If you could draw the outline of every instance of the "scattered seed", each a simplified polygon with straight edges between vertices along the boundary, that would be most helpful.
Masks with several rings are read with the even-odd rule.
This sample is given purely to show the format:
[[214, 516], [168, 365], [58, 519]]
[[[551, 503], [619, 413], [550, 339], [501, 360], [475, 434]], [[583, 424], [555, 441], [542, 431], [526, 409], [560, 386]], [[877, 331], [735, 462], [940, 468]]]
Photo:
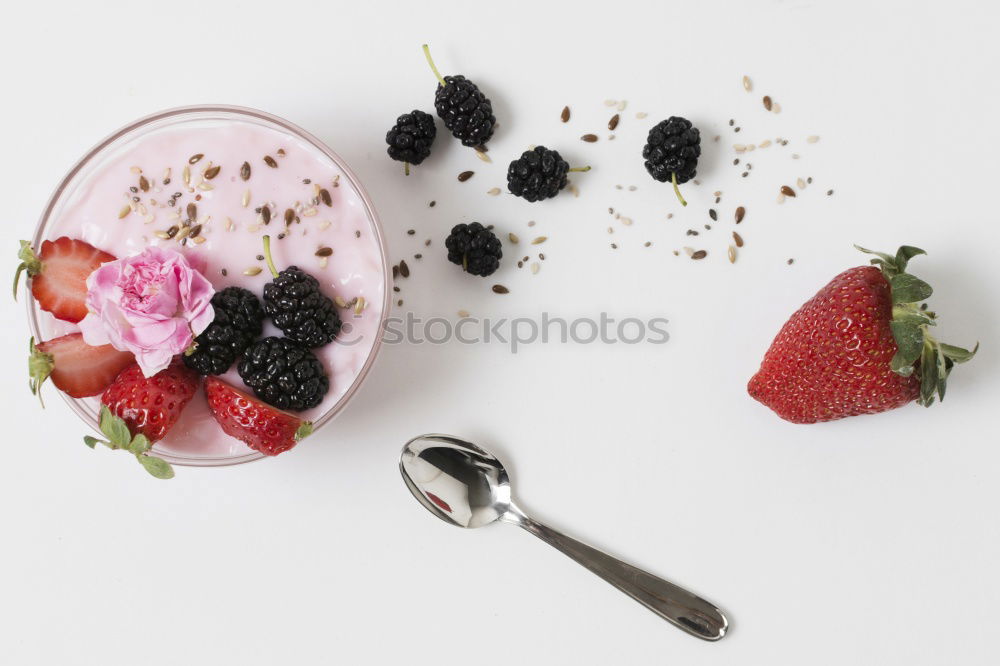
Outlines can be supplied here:
[[190, 168], [189, 166], [185, 166], [182, 172], [182, 178], [185, 185], [190, 185], [191, 175]]
[[611, 245], [610, 245], [612, 249], [618, 249], [618, 245], [615, 243], [611, 243]]
[[627, 105], [627, 100], [622, 100], [618, 103], [617, 108], [617, 109], [620, 113], [620, 111], [624, 111]]
[[598, 141], [597, 135], [593, 134], [585, 134], [580, 137], [582, 141], [592, 143]]
[[789, 258], [786, 263], [791, 266], [794, 262], [794, 258]]
[[811, 135], [806, 138], [807, 143], [816, 143], [818, 142], [820, 137], [817, 135]]
[[180, 230], [179, 226], [174, 225], [169, 228], [166, 231], [168, 238], [174, 238]]
[[292, 208], [287, 208], [284, 213], [284, 221], [286, 226], [290, 225], [294, 222], [295, 218], [295, 212]]
[[494, 293], [501, 294], [505, 294], [509, 293], [509, 289], [503, 285], [497, 284], [492, 286], [492, 290]]
[[509, 241], [514, 244], [518, 244], [519, 242], [519, 237], [511, 231], [508, 235]]
[[783, 195], [790, 197], [796, 197], [795, 191], [790, 187], [786, 185], [781, 186], [780, 191]]
[[735, 223], [740, 224], [744, 218], [746, 211], [743, 206], [738, 206], [735, 212]]
[[691, 253], [691, 258], [695, 260], [699, 260], [705, 258], [708, 254], [706, 250], [699, 250]]
[[189, 158], [188, 163], [192, 165], [195, 164], [201, 160], [204, 156], [202, 153], [198, 153], [193, 155]]
[[746, 92], [750, 92], [752, 89], [752, 84], [751, 80], [748, 76], [744, 75], [742, 81], [743, 86]]
[[226, 229], [227, 231], [231, 231], [235, 229], [235, 224], [231, 218], [227, 217], [226, 218]]
[[415, 235], [415, 231], [414, 229], [410, 229], [406, 231], [407, 235]]
[[150, 185], [148, 179], [144, 176], [141, 175], [139, 179], [139, 188], [144, 192], [148, 192]]
[[[356, 301], [354, 305], [354, 314], [359, 316], [366, 307], [366, 301], [364, 297], [359, 296]], [[399, 303], [402, 304], [401, 300]]]
[[610, 99], [606, 99], [604, 102], [605, 106], [611, 107], [617, 105], [618, 101], [616, 100]]
[[806, 187], [806, 183], [802, 178], [798, 178], [797, 181], [797, 185], [800, 190], [805, 189]]
[[278, 166], [277, 162], [269, 155], [264, 155], [263, 160], [269, 167], [273, 168], [277, 168]]
[[221, 169], [221, 166], [217, 165], [209, 168], [204, 172], [204, 179], [209, 180], [214, 179], [219, 173]]
[[192, 236], [198, 236], [202, 230], [202, 224], [196, 224], [190, 228], [189, 235]]
[[404, 278], [408, 278], [410, 274], [409, 268], [404, 259], [399, 262], [399, 271], [400, 275]]
[[464, 171], [459, 174], [457, 178], [459, 182], [464, 182], [470, 179], [474, 174], [474, 172], [470, 170], [471, 171]]
[[188, 203], [185, 211], [188, 219], [193, 220], [197, 219], [197, 205], [193, 203]]
[[245, 161], [241, 166], [240, 171], [240, 176], [243, 181], [247, 181], [251, 175], [251, 167], [249, 163]]
[[333, 253], [333, 249], [329, 247], [321, 247], [315, 252], [315, 256], [322, 257], [330, 257]]
[[773, 102], [772, 108], [772, 112], [777, 114], [781, 112], [781, 105], [777, 102]]
[[536, 274], [539, 272], [540, 268], [540, 264], [536, 262], [533, 262], [530, 267], [531, 272], [532, 274]]
[[568, 106], [564, 106], [564, 108], [561, 113], [560, 116], [562, 122], [565, 123], [570, 119], [570, 110]]
[[623, 225], [628, 226], [632, 226], [633, 222], [632, 218], [626, 217], [621, 217], [620, 220]]
[[478, 158], [483, 161], [488, 163], [492, 162], [491, 158], [484, 152], [480, 150], [476, 150], [475, 153]]
[[737, 255], [737, 251], [735, 246], [730, 245], [727, 252], [729, 261], [731, 263], [735, 263]]
[[433, 208], [436, 204], [436, 200], [433, 200], [429, 202], [429, 207]]
[[618, 125], [620, 120], [620, 114], [616, 114], [608, 121], [608, 129], [614, 131]]
[[263, 206], [260, 212], [262, 220], [265, 225], [269, 224], [272, 216], [271, 211], [269, 206]]
[[734, 144], [733, 149], [738, 153], [742, 153], [746, 152], [747, 148], [747, 146], [742, 144]]
[[130, 168], [130, 172], [137, 175], [142, 173], [142, 169], [140, 167], [136, 166], [131, 166]]
[[831, 195], [835, 192], [833, 191], [835, 190], [831, 189], [827, 191], [827, 196], [833, 196]]
[[250, 190], [246, 190], [243, 195], [241, 201], [242, 205], [244, 208], [248, 206], [250, 201], [251, 195]]
[[171, 238], [171, 236], [166, 232], [161, 230], [157, 230], [159, 231], [156, 231], [154, 235], [155, 235], [159, 238], [166, 240]]
[[539, 236], [532, 240], [531, 243], [533, 245], [538, 245], [545, 242], [547, 240], [547, 236]]
[[318, 215], [318, 209], [314, 207], [310, 207], [305, 209], [301, 213], [303, 217], [310, 217]]
[[743, 247], [744, 242], [740, 234], [734, 231], [732, 234], [736, 247]]
[[118, 214], [118, 219], [123, 219], [129, 215], [132, 211], [131, 205], [124, 205], [120, 210]]
[[649, 115], [645, 112], [637, 112], [635, 116], [638, 119], [643, 119], [647, 117]]
[[500, 188], [496, 187], [494, 187], [487, 191], [487, 194], [493, 196], [498, 196], [501, 192]]
[[709, 214], [710, 218], [714, 221], [717, 221], [717, 214], [715, 210], [716, 209], [709, 209]]
[[772, 99], [768, 96], [764, 95], [763, 100], [762, 99], [764, 107], [767, 111], [772, 111]]
[[762, 149], [768, 147], [772, 144], [771, 140], [765, 140], [758, 145], [758, 147]]
[[262, 272], [262, 268], [259, 266], [253, 266], [244, 270], [242, 274], [249, 276], [256, 276]]

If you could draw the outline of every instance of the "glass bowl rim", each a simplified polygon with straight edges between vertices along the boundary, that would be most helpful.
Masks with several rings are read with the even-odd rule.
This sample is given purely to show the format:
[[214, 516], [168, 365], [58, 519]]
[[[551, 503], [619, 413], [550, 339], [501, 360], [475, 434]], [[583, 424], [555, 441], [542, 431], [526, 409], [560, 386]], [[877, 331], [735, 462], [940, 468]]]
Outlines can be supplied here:
[[[77, 175], [93, 160], [120, 140], [156, 122], [200, 114], [223, 114], [243, 116], [270, 124], [305, 141], [333, 161], [359, 197], [378, 246], [381, 264], [383, 296], [378, 332], [383, 330], [391, 308], [389, 259], [381, 222], [370, 196], [353, 171], [339, 155], [315, 136], [294, 123], [272, 114], [249, 107], [221, 104], [201, 104], [169, 108], [139, 118], [112, 132], [83, 154], [71, 167], [57, 185], [44, 207], [32, 237], [32, 246], [37, 247], [43, 241], [54, 209]], [[359, 390], [375, 361], [381, 348], [382, 336], [378, 334], [364, 364], [349, 388], [332, 407], [314, 422], [313, 436], [343, 410]], [[265, 458], [264, 454], [256, 451], [236, 456], [192, 457], [159, 451], [154, 444], [153, 453], [174, 465], [197, 467], [217, 467], [238, 465]], [[80, 400], [59, 391], [60, 396], [76, 415], [94, 430], [99, 432], [98, 424]], [[32, 298], [26, 298], [29, 326], [32, 335], [36, 340], [40, 339], [39, 311]]]

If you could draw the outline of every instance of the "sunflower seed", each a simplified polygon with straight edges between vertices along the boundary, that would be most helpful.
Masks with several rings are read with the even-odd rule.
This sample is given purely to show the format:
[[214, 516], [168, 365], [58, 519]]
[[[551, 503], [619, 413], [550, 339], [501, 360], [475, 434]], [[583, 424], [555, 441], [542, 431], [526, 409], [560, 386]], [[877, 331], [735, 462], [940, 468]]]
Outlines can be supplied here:
[[620, 114], [616, 114], [608, 121], [608, 129], [614, 131], [618, 125], [620, 120]]
[[185, 185], [190, 185], [191, 177], [191, 172], [189, 166], [185, 166], [182, 173], [182, 178]]
[[333, 249], [329, 247], [322, 247], [316, 251], [315, 255], [319, 257], [330, 257], [333, 253]]
[[278, 165], [274, 158], [269, 155], [264, 155], [263, 160], [269, 167], [274, 168], [278, 168]]
[[752, 89], [752, 84], [751, 80], [748, 76], [744, 75], [742, 79], [742, 83], [745, 91], [750, 92]]
[[249, 163], [245, 161], [241, 166], [240, 171], [240, 177], [243, 181], [247, 181], [251, 175], [251, 167]]
[[205, 179], [208, 180], [214, 179], [219, 173], [221, 169], [221, 166], [217, 165], [209, 168], [205, 171], [204, 176]]
[[157, 230], [154, 235], [158, 236], [157, 237], [165, 240], [170, 239], [170, 235], [166, 232], [161, 230]]
[[267, 225], [271, 220], [272, 214], [269, 206], [265, 206], [261, 208], [260, 214], [263, 224]]
[[598, 137], [594, 134], [586, 134], [580, 137], [584, 142], [588, 142], [592, 143], [597, 141]]
[[144, 176], [140, 176], [139, 181], [139, 188], [144, 192], [148, 192], [150, 187], [148, 179]]
[[198, 235], [200, 236], [194, 236], [191, 240], [196, 244], [200, 244], [204, 243], [207, 239], [203, 236]]
[[570, 119], [570, 110], [568, 106], [565, 106], [561, 113], [560, 117], [562, 122], [565, 123]]
[[474, 174], [474, 172], [470, 170], [464, 171], [459, 174], [457, 178], [459, 182], [465, 182], [471, 178]]
[[772, 111], [772, 99], [768, 96], [765, 95], [762, 100], [764, 108], [768, 111]]
[[744, 218], [746, 211], [743, 206], [738, 206], [735, 212], [735, 223], [740, 224]]
[[744, 242], [742, 238], [735, 230], [732, 234], [736, 247], [743, 247]]
[[781, 186], [780, 191], [783, 195], [790, 197], [796, 197], [795, 191], [790, 187], [786, 185]]
[[258, 266], [253, 266], [244, 270], [242, 274], [249, 276], [256, 276], [262, 272], [262, 268]]
[[694, 252], [690, 255], [693, 260], [699, 260], [705, 258], [708, 254], [706, 250], [699, 250]]
[[118, 214], [118, 219], [123, 219], [129, 215], [132, 211], [131, 205], [124, 205], [120, 210]]
[[168, 238], [173, 238], [176, 236], [180, 229], [178, 226], [174, 225], [167, 229], [166, 231]]
[[533, 245], [538, 245], [545, 242], [547, 240], [547, 236], [539, 236], [532, 240], [531, 243]]
[[201, 160], [204, 156], [201, 152], [197, 154], [193, 155], [189, 158], [188, 163], [192, 165], [196, 163]]
[[198, 236], [202, 229], [202, 224], [197, 224], [190, 228], [189, 235], [192, 236]]
[[509, 293], [509, 289], [503, 285], [497, 284], [492, 286], [492, 290], [494, 293], [501, 294], [505, 294]]
[[731, 263], [735, 263], [737, 255], [736, 246], [730, 245], [727, 252], [729, 261]]
[[243, 193], [241, 201], [242, 207], [246, 208], [249, 204], [251, 196], [250, 190], [247, 190]]

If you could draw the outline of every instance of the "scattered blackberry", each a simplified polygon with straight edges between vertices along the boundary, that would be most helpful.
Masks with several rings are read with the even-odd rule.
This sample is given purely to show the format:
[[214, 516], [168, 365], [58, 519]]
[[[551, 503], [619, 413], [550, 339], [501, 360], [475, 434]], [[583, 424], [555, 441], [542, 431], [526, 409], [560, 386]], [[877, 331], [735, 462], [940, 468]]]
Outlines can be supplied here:
[[477, 222], [469, 224], [459, 224], [453, 227], [445, 242], [450, 262], [462, 266], [466, 272], [485, 277], [495, 272], [499, 266], [499, 261], [502, 256], [501, 241], [490, 231]]
[[323, 346], [335, 339], [341, 328], [341, 321], [333, 302], [321, 292], [316, 279], [295, 266], [290, 266], [279, 273], [273, 263], [270, 250], [270, 236], [264, 235], [264, 253], [268, 267], [275, 279], [265, 285], [263, 292], [263, 309], [277, 327], [289, 338], [310, 348]]
[[329, 380], [321, 363], [309, 349], [287, 338], [267, 337], [249, 346], [237, 367], [240, 376], [257, 397], [269, 404], [283, 410], [300, 411], [314, 407], [319, 404], [329, 389]]
[[672, 182], [675, 193], [682, 205], [688, 205], [679, 192], [678, 184], [685, 183], [696, 175], [697, 160], [700, 155], [700, 133], [686, 118], [672, 116], [653, 127], [650, 131], [642, 153], [647, 170], [654, 179], [661, 182]]
[[543, 146], [538, 146], [531, 150], [524, 152], [521, 157], [510, 163], [507, 176], [509, 190], [512, 194], [525, 198], [529, 203], [555, 197], [567, 184], [567, 172], [590, 171], [590, 166], [571, 168], [557, 151], [548, 149]]
[[436, 135], [436, 128], [432, 115], [419, 110], [401, 115], [397, 118], [396, 123], [387, 133], [386, 138], [388, 155], [394, 160], [405, 162], [405, 171], [408, 176], [410, 165], [418, 165], [430, 155], [431, 147]]
[[493, 114], [491, 102], [475, 84], [461, 75], [442, 77], [431, 58], [428, 45], [424, 44], [423, 49], [427, 60], [439, 83], [435, 95], [435, 110], [449, 131], [467, 147], [483, 147], [492, 136], [496, 119]]
[[214, 294], [211, 301], [215, 314], [213, 321], [204, 331], [195, 338], [194, 350], [190, 353], [182, 356], [185, 365], [201, 375], [217, 375], [225, 373], [232, 365], [240, 354], [261, 334], [264, 313], [259, 300], [253, 293], [240, 287], [230, 286]]

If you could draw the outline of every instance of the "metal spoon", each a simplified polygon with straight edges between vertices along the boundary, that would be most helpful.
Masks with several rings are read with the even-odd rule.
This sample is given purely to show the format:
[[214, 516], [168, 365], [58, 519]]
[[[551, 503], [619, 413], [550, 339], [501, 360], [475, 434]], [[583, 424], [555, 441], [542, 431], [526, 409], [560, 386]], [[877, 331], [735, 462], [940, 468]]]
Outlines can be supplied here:
[[414, 438], [404, 446], [400, 460], [400, 468], [404, 481], [416, 499], [433, 514], [450, 524], [466, 528], [477, 528], [500, 520], [517, 525], [556, 548], [674, 625], [694, 636], [711, 641], [720, 640], [726, 633], [729, 621], [716, 606], [692, 593], [556, 531], [528, 517], [512, 502], [508, 475], [502, 464], [495, 456], [473, 444], [449, 435], [428, 434]]

